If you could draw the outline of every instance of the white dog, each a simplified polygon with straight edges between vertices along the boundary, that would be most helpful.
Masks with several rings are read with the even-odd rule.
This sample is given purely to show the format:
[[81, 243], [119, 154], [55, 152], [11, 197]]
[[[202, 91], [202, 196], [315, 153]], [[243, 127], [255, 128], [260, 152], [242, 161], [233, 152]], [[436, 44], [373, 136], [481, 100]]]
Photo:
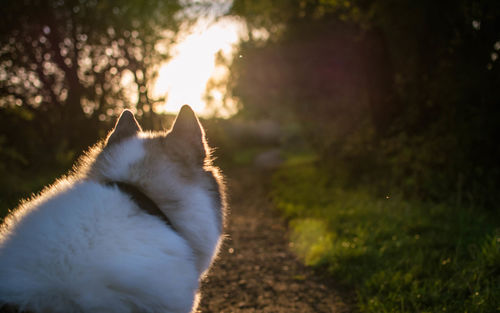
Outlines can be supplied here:
[[211, 165], [210, 152], [205, 140], [204, 131], [190, 106], [183, 106], [170, 132], [143, 132], [130, 111], [124, 111], [107, 139], [94, 147], [83, 157], [70, 175], [63, 177], [36, 197], [21, 204], [5, 221], [0, 230], [0, 305], [14, 306], [19, 311], [72, 313], [77, 312], [189, 312], [195, 309], [199, 280], [209, 267], [217, 251], [222, 233], [225, 204], [222, 179], [217, 168]]

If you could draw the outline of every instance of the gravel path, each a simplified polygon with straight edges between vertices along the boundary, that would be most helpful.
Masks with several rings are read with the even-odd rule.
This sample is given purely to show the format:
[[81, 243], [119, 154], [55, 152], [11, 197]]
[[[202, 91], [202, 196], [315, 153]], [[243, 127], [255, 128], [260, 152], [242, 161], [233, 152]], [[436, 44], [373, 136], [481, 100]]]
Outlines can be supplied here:
[[229, 174], [228, 183], [231, 208], [227, 230], [228, 236], [223, 246], [221, 254], [202, 284], [202, 298], [197, 312], [207, 313], [215, 312], [351, 312], [347, 300], [352, 298], [348, 293], [343, 291], [330, 280], [319, 275], [309, 268], [302, 265], [288, 248], [286, 223], [273, 211], [267, 195], [265, 186], [266, 176], [248, 168]]

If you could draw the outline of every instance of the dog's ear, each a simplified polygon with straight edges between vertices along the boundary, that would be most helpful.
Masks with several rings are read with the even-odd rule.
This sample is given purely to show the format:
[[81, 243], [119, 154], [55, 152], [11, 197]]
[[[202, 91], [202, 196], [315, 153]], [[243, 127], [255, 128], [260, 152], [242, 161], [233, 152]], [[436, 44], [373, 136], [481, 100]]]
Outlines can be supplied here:
[[135, 135], [142, 130], [134, 116], [134, 114], [129, 110], [124, 110], [121, 114], [117, 121], [115, 126], [108, 136], [106, 142], [106, 146], [109, 146], [111, 144], [116, 143], [124, 139]]
[[199, 121], [191, 107], [187, 105], [183, 105], [178, 115], [177, 116], [170, 133], [173, 137], [193, 147], [205, 158], [205, 136], [204, 131]]

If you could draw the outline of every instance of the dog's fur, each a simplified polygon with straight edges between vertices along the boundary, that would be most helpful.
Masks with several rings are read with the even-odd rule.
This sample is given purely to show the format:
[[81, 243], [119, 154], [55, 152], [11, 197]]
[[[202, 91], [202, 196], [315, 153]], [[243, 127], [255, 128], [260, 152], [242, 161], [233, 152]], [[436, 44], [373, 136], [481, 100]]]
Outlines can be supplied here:
[[[222, 178], [217, 168], [213, 167], [203, 129], [191, 108], [183, 106], [170, 132], [143, 132], [130, 111], [124, 111], [107, 139], [99, 143], [84, 156], [71, 174], [62, 178], [34, 198], [23, 203], [7, 217], [0, 231], [0, 307], [4, 304], [15, 305], [18, 309], [36, 312], [189, 312], [196, 307], [196, 295], [200, 278], [207, 270], [217, 252], [222, 232], [225, 206]], [[172, 226], [167, 225], [163, 220], [142, 210], [130, 196], [108, 182], [124, 182], [135, 186], [154, 201], [171, 222]]]

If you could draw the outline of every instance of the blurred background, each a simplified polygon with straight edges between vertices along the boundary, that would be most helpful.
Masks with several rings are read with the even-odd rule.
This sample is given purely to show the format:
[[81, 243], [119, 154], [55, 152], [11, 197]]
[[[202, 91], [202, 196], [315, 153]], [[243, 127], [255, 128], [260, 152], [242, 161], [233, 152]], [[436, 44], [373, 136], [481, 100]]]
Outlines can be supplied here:
[[211, 144], [217, 147], [217, 163], [230, 174], [234, 167], [255, 167], [270, 174], [269, 194], [278, 211], [290, 222], [295, 250], [308, 265], [319, 267], [356, 290], [359, 310], [377, 312], [448, 311], [493, 312], [500, 309], [500, 224], [499, 212], [500, 188], [500, 2], [496, 0], [413, 1], [407, 0], [294, 0], [174, 1], [20, 0], [3, 2], [0, 24], [0, 209], [3, 216], [25, 198], [67, 171], [82, 151], [105, 136], [124, 107], [134, 111], [144, 129], [167, 129], [181, 105], [189, 103], [202, 118]]

